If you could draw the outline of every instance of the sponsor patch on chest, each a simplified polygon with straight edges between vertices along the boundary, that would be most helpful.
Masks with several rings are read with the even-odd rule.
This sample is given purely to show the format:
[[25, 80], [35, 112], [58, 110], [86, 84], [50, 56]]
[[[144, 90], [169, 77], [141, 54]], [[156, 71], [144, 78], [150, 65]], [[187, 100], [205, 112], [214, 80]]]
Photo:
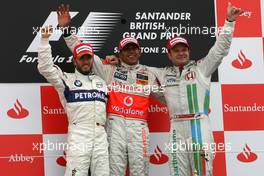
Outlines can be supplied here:
[[137, 74], [136, 78], [137, 76], [136, 83], [138, 84], [147, 85], [148, 83], [148, 75], [147, 74], [143, 74], [137, 73]]
[[119, 72], [115, 72], [114, 74], [114, 78], [115, 78], [126, 81], [127, 79], [127, 74], [124, 74]]
[[74, 84], [76, 87], [81, 87], [82, 86], [82, 82], [80, 80], [76, 80], [75, 79]]
[[103, 87], [103, 83], [101, 82], [96, 82], [96, 87], [100, 89], [101, 88]]
[[177, 86], [178, 84], [178, 80], [177, 82], [176, 76], [174, 77], [167, 77], [166, 82], [166, 86]]
[[186, 73], [184, 77], [185, 80], [188, 81], [196, 79], [196, 72], [192, 71], [190, 71]]

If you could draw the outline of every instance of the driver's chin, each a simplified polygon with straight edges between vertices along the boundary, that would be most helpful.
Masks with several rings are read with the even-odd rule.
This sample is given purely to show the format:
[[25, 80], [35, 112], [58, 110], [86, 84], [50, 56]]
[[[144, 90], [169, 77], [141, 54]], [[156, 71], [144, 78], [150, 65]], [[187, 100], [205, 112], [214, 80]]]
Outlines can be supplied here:
[[135, 61], [128, 61], [127, 64], [131, 65], [135, 65], [139, 62]]
[[175, 63], [177, 66], [183, 66], [187, 64], [188, 63], [188, 59], [184, 58], [185, 59], [177, 59]]
[[83, 74], [86, 75], [90, 73], [91, 69], [88, 67], [81, 67], [83, 68], [79, 68], [78, 71]]
[[81, 69], [85, 72], [90, 72], [91, 68], [89, 67], [85, 67]]
[[133, 65], [137, 64], [139, 59], [136, 57], [127, 57], [126, 60], [128, 64]]
[[88, 75], [90, 72], [90, 70], [82, 70], [81, 73], [85, 75]]

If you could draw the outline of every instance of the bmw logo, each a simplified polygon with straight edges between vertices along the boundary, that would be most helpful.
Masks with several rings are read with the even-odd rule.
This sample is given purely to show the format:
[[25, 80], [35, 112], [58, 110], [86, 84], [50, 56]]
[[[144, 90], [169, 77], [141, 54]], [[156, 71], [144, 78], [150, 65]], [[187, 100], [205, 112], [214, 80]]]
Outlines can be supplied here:
[[75, 80], [74, 85], [77, 87], [81, 87], [82, 86], [82, 82], [79, 80]]

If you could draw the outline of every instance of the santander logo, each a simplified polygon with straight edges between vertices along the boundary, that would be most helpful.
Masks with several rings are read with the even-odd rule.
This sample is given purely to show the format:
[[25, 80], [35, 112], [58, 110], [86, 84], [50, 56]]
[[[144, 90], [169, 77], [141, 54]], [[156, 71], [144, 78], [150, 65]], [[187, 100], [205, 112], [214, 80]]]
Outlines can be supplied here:
[[57, 159], [56, 161], [58, 165], [65, 167], [67, 163], [66, 159], [65, 158], [66, 154], [64, 150], [63, 154], [65, 155], [58, 158]]
[[243, 152], [242, 152], [237, 155], [237, 159], [242, 162], [248, 163], [251, 162], [255, 162], [253, 161], [257, 160], [257, 155], [255, 153], [251, 152], [251, 149], [250, 148], [246, 143], [244, 149], [243, 147]]
[[27, 117], [29, 113], [29, 111], [23, 107], [21, 103], [20, 103], [18, 99], [17, 99], [15, 103], [13, 108], [12, 108], [7, 111], [7, 115], [12, 118], [17, 119], [21, 119]]
[[167, 155], [163, 154], [161, 150], [158, 145], [157, 145], [154, 151], [154, 155], [153, 153], [150, 157], [150, 162], [153, 164], [163, 164], [167, 162], [169, 158], [168, 157]]
[[252, 61], [247, 58], [244, 53], [240, 50], [239, 55], [238, 53], [238, 58], [234, 60], [233, 59], [232, 66], [238, 69], [246, 69], [250, 67], [251, 67], [252, 63]]

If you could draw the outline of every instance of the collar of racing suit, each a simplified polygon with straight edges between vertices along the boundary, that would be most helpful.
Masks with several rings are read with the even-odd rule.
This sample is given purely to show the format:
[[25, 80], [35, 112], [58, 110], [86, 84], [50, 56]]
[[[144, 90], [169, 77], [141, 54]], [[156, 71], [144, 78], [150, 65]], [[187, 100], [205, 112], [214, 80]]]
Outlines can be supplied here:
[[140, 66], [139, 61], [137, 64], [133, 65], [129, 65], [125, 63], [122, 61], [121, 62], [121, 66], [124, 67], [129, 70], [135, 70], [139, 69]]
[[75, 70], [76, 80], [77, 78], [80, 79], [86, 80], [88, 78], [90, 80], [94, 79], [95, 76], [93, 72], [91, 72], [87, 75], [85, 75], [81, 73], [76, 69]]

